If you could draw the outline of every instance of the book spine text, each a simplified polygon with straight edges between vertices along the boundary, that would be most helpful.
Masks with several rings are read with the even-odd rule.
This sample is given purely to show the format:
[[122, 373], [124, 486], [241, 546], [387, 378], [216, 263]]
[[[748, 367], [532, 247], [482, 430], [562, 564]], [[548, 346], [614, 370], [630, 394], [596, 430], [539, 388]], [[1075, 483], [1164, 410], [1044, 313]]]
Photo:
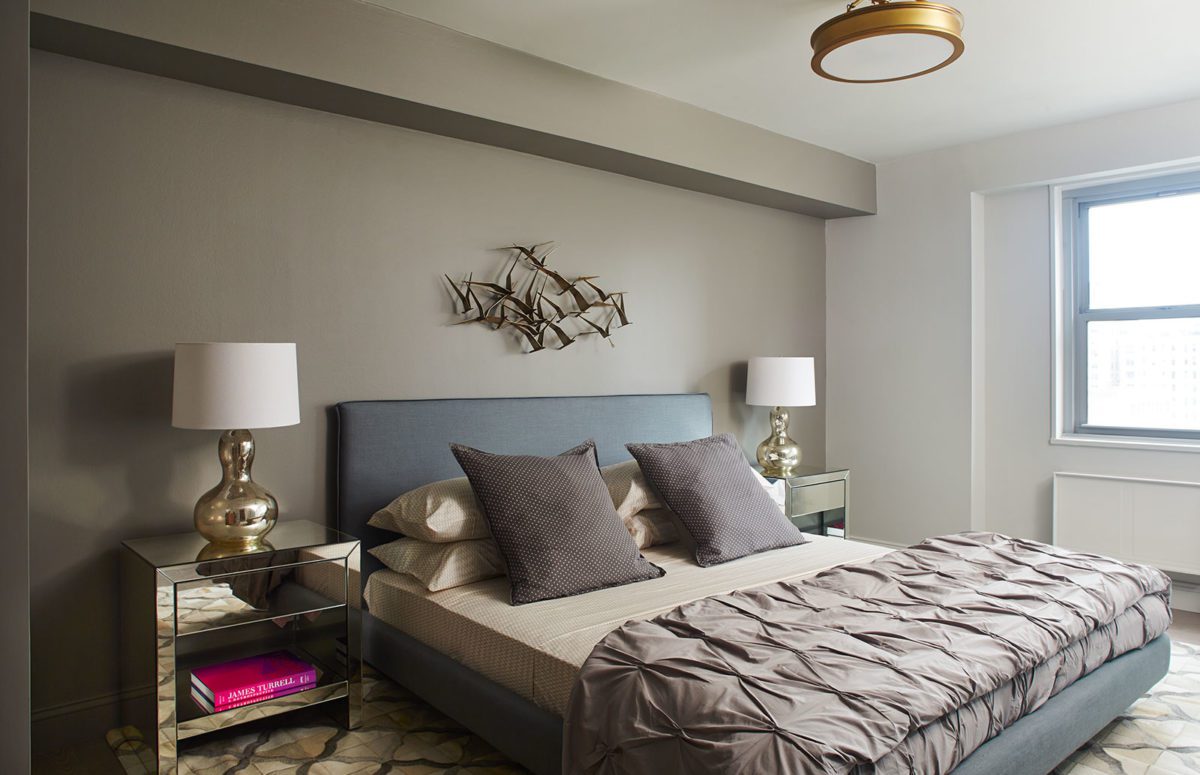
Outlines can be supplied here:
[[306, 671], [289, 676], [269, 680], [246, 686], [214, 693], [213, 701], [216, 706], [247, 700], [261, 699], [268, 695], [281, 691], [292, 691], [297, 686], [314, 683], [316, 679], [316, 672], [314, 668]]
[[206, 711], [217, 713], [285, 696], [315, 687], [315, 681], [303, 684], [299, 684], [281, 688], [261, 695], [257, 695], [214, 705], [210, 705], [206, 697], [193, 690], [193, 697]]

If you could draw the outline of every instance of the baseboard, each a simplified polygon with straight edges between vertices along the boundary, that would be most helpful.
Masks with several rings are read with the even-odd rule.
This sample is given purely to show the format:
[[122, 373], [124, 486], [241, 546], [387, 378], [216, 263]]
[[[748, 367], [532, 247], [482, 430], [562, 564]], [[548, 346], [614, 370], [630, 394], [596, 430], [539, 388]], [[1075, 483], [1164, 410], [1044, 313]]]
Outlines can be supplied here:
[[121, 693], [109, 693], [86, 699], [45, 706], [33, 709], [31, 713], [31, 722], [36, 723], [52, 720], [62, 716], [78, 714], [104, 707], [117, 707], [124, 700], [144, 696], [150, 693], [149, 688], [135, 692]]
[[1172, 608], [1195, 613], [1200, 613], [1200, 585], [1174, 580], [1172, 594]]
[[31, 714], [31, 733], [32, 747], [35, 753], [50, 751], [57, 746], [78, 744], [102, 738], [107, 731], [122, 725], [121, 708], [131, 701], [145, 700], [152, 696], [153, 687], [104, 694], [81, 700], [34, 708]]
[[152, 693], [153, 687], [147, 686], [142, 688], [118, 692], [107, 693], [90, 698], [36, 708], [31, 711], [31, 721], [35, 723], [56, 718], [60, 716], [84, 712], [107, 706], [116, 707], [127, 700], [134, 700], [148, 696]]
[[895, 549], [902, 549], [909, 548], [910, 544], [897, 543], [855, 534], [848, 534], [847, 539], [859, 542], [882, 546]]

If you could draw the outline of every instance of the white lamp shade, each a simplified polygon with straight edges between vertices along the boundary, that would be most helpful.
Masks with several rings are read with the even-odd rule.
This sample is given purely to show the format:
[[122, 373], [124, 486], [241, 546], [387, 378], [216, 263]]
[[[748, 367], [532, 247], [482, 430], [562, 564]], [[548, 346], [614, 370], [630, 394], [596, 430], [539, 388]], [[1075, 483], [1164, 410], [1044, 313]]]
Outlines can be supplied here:
[[810, 357], [755, 357], [750, 360], [747, 381], [747, 404], [757, 406], [799, 407], [816, 405], [815, 370], [815, 359]]
[[183, 428], [225, 430], [278, 427], [299, 424], [299, 410], [296, 347], [294, 343], [177, 343], [175, 351], [173, 405], [173, 426]]

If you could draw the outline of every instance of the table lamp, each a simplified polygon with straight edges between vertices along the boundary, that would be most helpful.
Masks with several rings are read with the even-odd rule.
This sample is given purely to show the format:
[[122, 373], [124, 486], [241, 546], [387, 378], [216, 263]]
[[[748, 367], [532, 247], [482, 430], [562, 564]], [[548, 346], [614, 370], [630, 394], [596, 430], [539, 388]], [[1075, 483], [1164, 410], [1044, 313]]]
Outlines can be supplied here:
[[254, 438], [248, 429], [286, 426], [299, 424], [299, 411], [296, 348], [295, 343], [178, 343], [175, 352], [172, 426], [180, 428], [222, 430], [217, 451], [223, 475], [220, 483], [200, 497], [193, 512], [196, 530], [212, 543], [224, 546], [251, 548], [258, 545], [278, 520], [278, 504], [273, 494], [250, 478], [255, 452]]
[[815, 375], [815, 359], [810, 357], [754, 357], [749, 362], [747, 385], [747, 404], [755, 406], [771, 406], [772, 434], [757, 447], [757, 459], [766, 477], [783, 478], [793, 475], [802, 458], [801, 448], [788, 434], [789, 415], [787, 407], [816, 406]]

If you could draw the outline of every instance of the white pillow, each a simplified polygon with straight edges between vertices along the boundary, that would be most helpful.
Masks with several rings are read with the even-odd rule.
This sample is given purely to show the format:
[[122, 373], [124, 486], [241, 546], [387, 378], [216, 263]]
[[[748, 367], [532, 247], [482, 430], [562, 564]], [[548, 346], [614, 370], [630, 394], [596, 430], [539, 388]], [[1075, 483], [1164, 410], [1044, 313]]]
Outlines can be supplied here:
[[442, 543], [489, 538], [490, 534], [483, 517], [481, 507], [466, 476], [434, 482], [404, 493], [374, 514], [368, 522], [370, 526], [401, 533], [407, 536], [429, 542]]
[[601, 468], [601, 474], [619, 516], [628, 523], [628, 519], [646, 510], [663, 508], [663, 505], [651, 488], [635, 460], [630, 460]]
[[642, 511], [636, 514], [622, 519], [623, 523], [634, 539], [639, 549], [643, 549], [654, 546], [672, 543], [679, 540], [680, 536], [674, 517], [668, 509], [662, 508], [655, 508]]
[[440, 591], [504, 575], [504, 567], [495, 542], [491, 539], [468, 540], [449, 543], [430, 543], [405, 537], [373, 548], [368, 551], [392, 570], [412, 576], [425, 585], [429, 591]]

